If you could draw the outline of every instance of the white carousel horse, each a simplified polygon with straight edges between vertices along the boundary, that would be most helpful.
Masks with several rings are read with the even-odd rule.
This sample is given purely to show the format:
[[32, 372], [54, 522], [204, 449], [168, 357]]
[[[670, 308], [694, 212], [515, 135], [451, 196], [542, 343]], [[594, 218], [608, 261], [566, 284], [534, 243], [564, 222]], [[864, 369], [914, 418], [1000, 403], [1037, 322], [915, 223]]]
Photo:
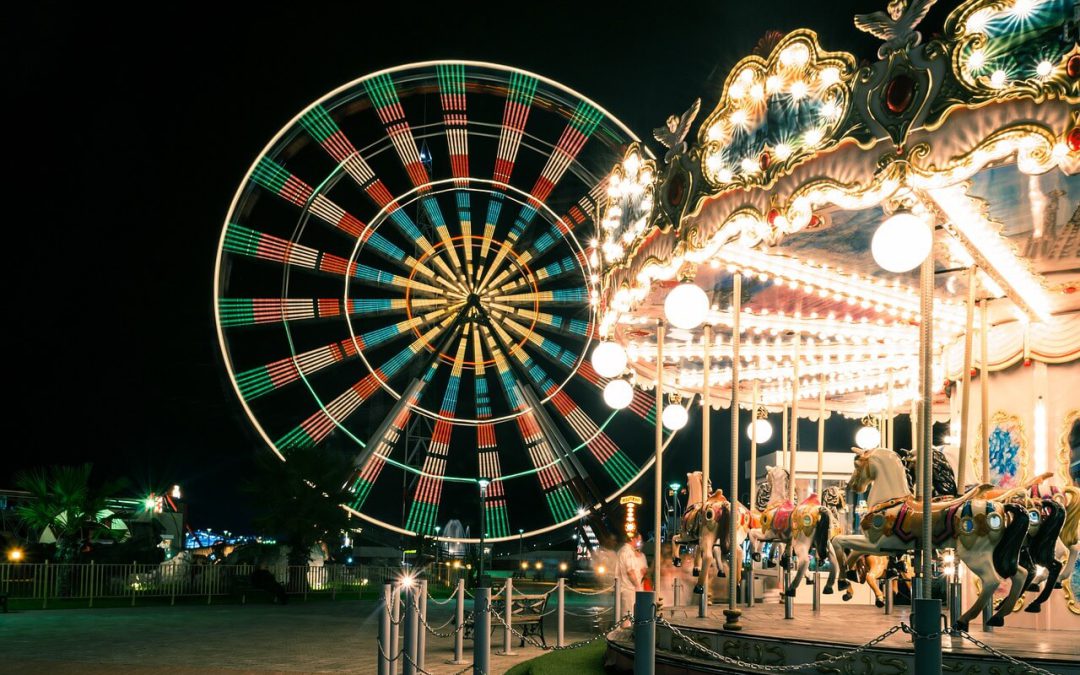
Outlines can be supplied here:
[[[988, 623], [995, 626], [1004, 625], [1004, 616], [1014, 609], [1028, 572], [1018, 564], [1020, 548], [1026, 536], [1028, 521], [1025, 509], [1013, 504], [1001, 504], [980, 497], [991, 485], [985, 484], [973, 489], [960, 498], [934, 503], [932, 509], [933, 545], [940, 548], [955, 548], [958, 557], [981, 580], [982, 590], [974, 603], [957, 621], [957, 628], [965, 629], [989, 601], [1000, 584], [999, 577], [1011, 579], [1010, 593]], [[861, 521], [862, 534], [840, 535], [834, 541], [835, 546], [854, 552], [845, 565], [861, 554], [894, 554], [912, 550], [919, 545], [922, 522], [922, 504], [914, 499], [907, 487], [904, 468], [897, 454], [885, 448], [863, 450], [852, 448], [857, 456], [848, 488], [857, 493], [870, 489], [867, 501], [868, 509]]]
[[[678, 545], [683, 544], [696, 544], [694, 566], [694, 576], [701, 576], [694, 590], [699, 593], [707, 586], [712, 568], [713, 548], [719, 548], [721, 554], [717, 559], [717, 570], [720, 577], [726, 573], [720, 563], [730, 550], [730, 529], [733, 521], [730, 502], [719, 489], [713, 492], [702, 506], [702, 498], [706, 487], [702, 485], [702, 475], [700, 471], [687, 474], [688, 504], [680, 523], [680, 532], [672, 538], [674, 557], [678, 565]], [[750, 522], [750, 512], [742, 504], [737, 504], [739, 517], [736, 527], [737, 546], [741, 546], [746, 537]], [[736, 568], [736, 582], [738, 582], [741, 570]]]

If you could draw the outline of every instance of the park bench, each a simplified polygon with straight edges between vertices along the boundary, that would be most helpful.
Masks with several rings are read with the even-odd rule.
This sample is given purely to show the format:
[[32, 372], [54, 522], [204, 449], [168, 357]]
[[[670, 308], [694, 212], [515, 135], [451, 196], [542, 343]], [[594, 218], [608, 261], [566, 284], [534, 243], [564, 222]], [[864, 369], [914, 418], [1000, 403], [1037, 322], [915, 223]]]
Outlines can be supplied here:
[[[512, 628], [523, 636], [520, 640], [520, 646], [525, 646], [525, 637], [534, 636], [538, 637], [541, 643], [546, 646], [546, 640], [544, 634], [543, 619], [550, 594], [524, 594], [514, 593], [511, 607], [512, 621]], [[505, 599], [501, 597], [494, 597], [491, 602], [492, 610], [505, 618]], [[465, 639], [473, 639], [473, 620], [471, 616], [465, 621]], [[502, 625], [494, 618], [491, 622], [491, 628], [493, 632]]]

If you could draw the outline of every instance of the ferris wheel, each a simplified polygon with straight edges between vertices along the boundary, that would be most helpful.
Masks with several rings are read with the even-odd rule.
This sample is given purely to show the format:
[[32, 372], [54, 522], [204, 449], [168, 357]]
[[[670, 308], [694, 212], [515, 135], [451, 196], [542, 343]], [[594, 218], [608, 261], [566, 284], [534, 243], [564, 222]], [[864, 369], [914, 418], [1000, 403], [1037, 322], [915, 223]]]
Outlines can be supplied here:
[[226, 368], [248, 418], [272, 450], [283, 460], [318, 446], [350, 457], [353, 469], [341, 479], [351, 498], [343, 507], [376, 524], [404, 534], [436, 534], [437, 523], [456, 518], [475, 523], [482, 483], [487, 537], [494, 542], [534, 534], [567, 524], [620, 492], [651, 465], [652, 443], [641, 441], [643, 424], [611, 424], [619, 414], [654, 422], [653, 398], [638, 390], [625, 413], [607, 408], [600, 393], [607, 382], [590, 367], [600, 281], [595, 236], [598, 204], [605, 196], [607, 173], [637, 138], [607, 111], [570, 89], [528, 72], [486, 63], [429, 61], [368, 75], [327, 94], [291, 121], [266, 146], [237, 190], [221, 235], [216, 267], [215, 316]]

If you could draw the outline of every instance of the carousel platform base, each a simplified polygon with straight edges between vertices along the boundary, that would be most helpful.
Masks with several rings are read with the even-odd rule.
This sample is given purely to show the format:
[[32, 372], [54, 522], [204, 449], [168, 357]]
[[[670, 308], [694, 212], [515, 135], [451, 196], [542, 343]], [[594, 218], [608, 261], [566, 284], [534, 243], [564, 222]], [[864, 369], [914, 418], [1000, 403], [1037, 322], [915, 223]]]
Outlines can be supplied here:
[[[783, 606], [779, 603], [743, 609], [741, 632], [722, 630], [724, 619], [721, 606], [710, 607], [709, 618], [698, 618], [696, 610], [668, 612], [664, 617], [686, 637], [680, 637], [664, 624], [657, 625], [657, 675], [687, 675], [748, 672], [748, 670], [703, 656], [689, 641], [698, 643], [722, 655], [749, 663], [772, 666], [806, 663], [852, 651], [901, 622], [910, 624], [908, 607], [897, 607], [891, 616], [876, 608], [863, 606], [827, 606], [816, 616], [809, 606], [796, 606], [795, 619], [785, 620]], [[1035, 667], [1064, 675], [1080, 675], [1080, 650], [1076, 632], [1003, 627], [986, 632], [973, 624], [970, 635], [998, 650]], [[799, 671], [809, 673], [858, 673], [862, 675], [899, 675], [916, 673], [910, 636], [899, 631], [872, 648], [857, 654], [854, 659]], [[944, 673], [1014, 673], [1018, 675], [1027, 671], [985, 651], [959, 636], [942, 636]], [[607, 664], [610, 672], [632, 672], [634, 651], [631, 631], [619, 629], [608, 636]]]

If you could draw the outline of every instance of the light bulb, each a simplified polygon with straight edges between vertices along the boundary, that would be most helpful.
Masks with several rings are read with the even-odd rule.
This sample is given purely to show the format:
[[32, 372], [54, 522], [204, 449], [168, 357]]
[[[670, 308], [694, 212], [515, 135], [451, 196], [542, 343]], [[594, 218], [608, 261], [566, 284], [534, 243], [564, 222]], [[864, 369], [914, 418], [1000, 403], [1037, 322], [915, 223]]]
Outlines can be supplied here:
[[709, 309], [709, 302], [705, 291], [695, 284], [691, 283], [683, 283], [673, 289], [668, 294], [665, 300], [664, 309], [667, 320], [675, 327], [688, 330], [695, 328], [703, 322]]
[[864, 426], [857, 431], [855, 438], [856, 445], [860, 448], [866, 450], [874, 449], [880, 447], [881, 436], [880, 432], [876, 427]]
[[686, 410], [682, 405], [677, 404], [673, 404], [664, 408], [662, 415], [662, 422], [664, 427], [672, 431], [677, 431], [685, 427], [688, 420], [688, 414]]
[[899, 209], [880, 225], [874, 234], [871, 244], [872, 255], [879, 266], [888, 271], [896, 273], [906, 272], [913, 269], [923, 262], [930, 253], [933, 245], [933, 232], [926, 222], [906, 209]]
[[592, 354], [591, 361], [594, 370], [602, 377], [608, 378], [617, 377], [625, 370], [627, 363], [627, 355], [623, 347], [616, 342], [606, 341], [597, 345]]
[[612, 379], [605, 387], [603, 391], [603, 397], [607, 405], [614, 409], [623, 409], [629, 406], [633, 399], [633, 387], [627, 380], [621, 379]]
[[773, 431], [772, 427], [768, 420], [764, 419], [756, 419], [747, 426], [747, 436], [751, 441], [755, 440], [755, 434], [757, 443], [765, 443], [771, 438]]

